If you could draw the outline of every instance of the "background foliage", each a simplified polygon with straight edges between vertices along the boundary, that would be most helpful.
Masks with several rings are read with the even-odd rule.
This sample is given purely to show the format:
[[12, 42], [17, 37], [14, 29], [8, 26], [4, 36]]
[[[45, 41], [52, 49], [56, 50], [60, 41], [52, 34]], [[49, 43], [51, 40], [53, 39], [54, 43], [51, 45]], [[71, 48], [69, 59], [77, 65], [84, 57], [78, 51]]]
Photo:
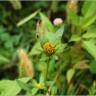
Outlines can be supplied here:
[[[95, 1], [78, 1], [78, 4], [75, 0], [63, 1], [23, 1], [15, 0], [17, 1], [8, 0], [8, 1], [0, 2], [0, 96], [11, 96], [13, 93], [13, 96], [20, 95], [26, 95], [31, 96], [38, 95], [42, 96], [43, 95], [48, 96], [53, 95], [95, 95], [96, 93], [96, 51], [96, 8]], [[50, 55], [46, 53], [47, 48], [43, 45], [47, 43], [51, 43], [52, 47], [54, 46], [53, 50], [55, 50], [54, 53]], [[53, 22], [55, 18], [61, 18], [63, 21], [62, 25], [56, 26]], [[45, 52], [43, 51], [45, 47]], [[47, 49], [50, 50], [52, 49]]]

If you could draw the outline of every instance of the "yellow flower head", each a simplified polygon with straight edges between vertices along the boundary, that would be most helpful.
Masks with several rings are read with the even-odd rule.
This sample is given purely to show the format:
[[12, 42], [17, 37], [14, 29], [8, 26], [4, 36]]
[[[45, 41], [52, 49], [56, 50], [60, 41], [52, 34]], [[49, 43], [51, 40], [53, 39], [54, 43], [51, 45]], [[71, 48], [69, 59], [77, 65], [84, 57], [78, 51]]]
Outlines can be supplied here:
[[44, 52], [48, 55], [51, 55], [55, 53], [55, 47], [52, 43], [48, 42], [44, 44], [43, 47]]
[[40, 89], [44, 89], [44, 84], [40, 83], [38, 83], [37, 85], [36, 83], [36, 88]]

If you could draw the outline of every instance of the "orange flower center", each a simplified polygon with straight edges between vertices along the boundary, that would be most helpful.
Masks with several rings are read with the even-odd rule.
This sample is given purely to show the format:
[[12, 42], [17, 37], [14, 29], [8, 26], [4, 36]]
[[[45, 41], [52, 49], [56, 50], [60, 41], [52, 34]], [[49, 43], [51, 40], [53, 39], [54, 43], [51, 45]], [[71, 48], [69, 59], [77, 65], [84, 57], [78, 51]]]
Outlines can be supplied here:
[[48, 42], [44, 44], [43, 47], [44, 52], [48, 55], [51, 55], [55, 53], [55, 48], [53, 44], [49, 42]]

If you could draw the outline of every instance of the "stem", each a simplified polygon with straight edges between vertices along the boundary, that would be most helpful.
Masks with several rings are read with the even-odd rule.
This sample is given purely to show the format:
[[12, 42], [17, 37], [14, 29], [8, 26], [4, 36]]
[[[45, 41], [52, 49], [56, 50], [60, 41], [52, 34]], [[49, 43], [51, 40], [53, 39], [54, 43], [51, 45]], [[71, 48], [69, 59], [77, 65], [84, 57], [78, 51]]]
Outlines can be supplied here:
[[48, 71], [50, 58], [49, 56], [48, 59], [46, 66], [46, 70], [45, 81], [47, 80], [48, 76]]

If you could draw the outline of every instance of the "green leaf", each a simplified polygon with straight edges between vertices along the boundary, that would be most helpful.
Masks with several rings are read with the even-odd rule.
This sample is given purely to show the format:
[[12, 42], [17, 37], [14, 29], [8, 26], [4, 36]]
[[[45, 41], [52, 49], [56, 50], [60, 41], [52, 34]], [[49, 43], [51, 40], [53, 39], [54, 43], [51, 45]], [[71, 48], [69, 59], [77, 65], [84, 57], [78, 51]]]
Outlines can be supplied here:
[[76, 13], [72, 11], [72, 13], [70, 10], [69, 15], [69, 17], [73, 25], [74, 23], [75, 26], [79, 26], [80, 24], [80, 18]]
[[4, 32], [3, 32], [1, 33], [0, 34], [0, 40], [4, 41], [5, 42], [10, 40], [11, 38], [9, 34]]
[[81, 27], [84, 29], [88, 28], [90, 24], [91, 26], [92, 22], [93, 24], [96, 19], [96, 7], [95, 3], [96, 3], [95, 1], [85, 1], [82, 9], [83, 18], [81, 20]]
[[35, 96], [39, 89], [37, 88], [33, 88], [32, 91], [32, 95], [30, 96]]
[[4, 43], [4, 47], [11, 50], [13, 49], [13, 42], [10, 37], [10, 40], [9, 40]]
[[44, 79], [45, 79], [43, 75], [41, 73], [40, 78], [39, 82], [41, 83], [44, 83]]
[[23, 89], [27, 92], [31, 93], [30, 86], [23, 82], [19, 80], [16, 80], [21, 89]]
[[67, 72], [67, 80], [69, 84], [71, 80], [75, 73], [75, 69], [69, 69]]
[[95, 14], [96, 14], [96, 1], [88, 1], [86, 0], [83, 5], [82, 9], [82, 13], [85, 19], [86, 18], [87, 18]]
[[17, 27], [20, 27], [21, 26], [36, 16], [38, 12], [38, 9], [37, 11], [26, 17], [17, 23]]
[[[1, 80], [0, 83], [0, 96], [17, 96], [17, 95], [21, 90], [21, 89], [16, 81], [17, 80]], [[17, 79], [25, 83], [26, 83], [31, 79], [29, 78], [20, 78], [22, 79]]]
[[74, 26], [79, 26], [80, 24], [80, 17], [74, 12], [70, 12], [70, 17], [72, 24], [76, 25]]
[[89, 66], [91, 72], [94, 74], [96, 74], [96, 61], [92, 61], [90, 64], [90, 68]]
[[46, 27], [46, 29], [47, 27], [49, 32], [54, 32], [54, 28], [51, 22], [48, 18], [48, 17], [44, 15], [44, 14], [40, 12], [39, 14], [40, 14], [41, 19], [44, 23]]
[[37, 41], [29, 53], [29, 56], [36, 55], [40, 54], [42, 50], [41, 45], [39, 41]]
[[57, 86], [53, 86], [51, 90], [52, 94], [52, 95], [56, 95], [58, 89]]
[[66, 46], [66, 44], [61, 44], [63, 43], [59, 42], [56, 44], [56, 54], [61, 54], [64, 50], [64, 49]]
[[82, 47], [86, 50], [87, 50], [90, 55], [93, 56], [93, 57], [96, 61], [96, 47], [95, 40], [89, 40], [87, 41], [83, 41]]
[[81, 37], [79, 35], [73, 34], [70, 39], [69, 42], [74, 41], [80, 41], [81, 39]]
[[81, 18], [81, 21], [80, 26], [83, 28], [81, 29], [85, 29], [89, 28], [90, 25], [96, 21], [96, 15], [92, 15], [91, 17], [84, 19], [86, 18]]
[[56, 34], [55, 38], [58, 39], [56, 38], [61, 38], [63, 34], [64, 30], [64, 25], [63, 25], [56, 31], [55, 36]]
[[96, 28], [91, 28], [81, 37], [88, 39], [92, 38], [96, 38]]
[[0, 64], [10, 63], [9, 62], [11, 61], [9, 59], [2, 55], [0, 55]]

